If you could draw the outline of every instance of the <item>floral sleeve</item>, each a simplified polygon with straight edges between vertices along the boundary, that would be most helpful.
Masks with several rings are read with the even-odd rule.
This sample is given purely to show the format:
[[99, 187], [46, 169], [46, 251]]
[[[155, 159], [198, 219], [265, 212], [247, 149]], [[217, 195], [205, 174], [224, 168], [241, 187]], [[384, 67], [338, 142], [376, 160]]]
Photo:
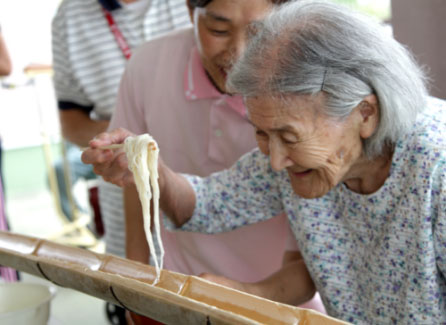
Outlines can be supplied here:
[[287, 180], [286, 174], [274, 172], [270, 166], [268, 157], [263, 154], [257, 149], [245, 155], [234, 165], [229, 169], [213, 174], [205, 178], [195, 176], [185, 175], [194, 188], [197, 200], [193, 217], [180, 230], [209, 233], [214, 233], [228, 231], [246, 225], [262, 221], [272, 217], [283, 211], [279, 185], [283, 179]]

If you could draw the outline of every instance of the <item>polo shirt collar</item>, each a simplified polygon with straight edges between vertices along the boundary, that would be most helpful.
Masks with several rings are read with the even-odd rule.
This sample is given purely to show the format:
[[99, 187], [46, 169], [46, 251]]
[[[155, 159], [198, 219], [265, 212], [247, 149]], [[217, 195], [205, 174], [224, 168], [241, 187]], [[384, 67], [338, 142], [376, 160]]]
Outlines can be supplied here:
[[122, 8], [118, 0], [98, 0], [102, 7], [108, 11], [111, 11]]
[[191, 51], [188, 63], [185, 70], [184, 79], [184, 87], [185, 95], [188, 100], [209, 99], [223, 99], [229, 106], [229, 107], [244, 117], [246, 116], [246, 109], [242, 97], [237, 95], [233, 96], [219, 92], [210, 80], [202, 64], [200, 55], [196, 46], [191, 49]]

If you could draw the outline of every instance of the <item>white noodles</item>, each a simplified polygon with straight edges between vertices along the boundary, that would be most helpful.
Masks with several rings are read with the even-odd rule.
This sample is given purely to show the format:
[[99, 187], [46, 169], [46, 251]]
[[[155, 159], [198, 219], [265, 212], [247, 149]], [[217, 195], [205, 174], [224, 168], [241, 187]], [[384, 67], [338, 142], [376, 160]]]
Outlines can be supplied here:
[[[154, 261], [156, 270], [156, 278], [153, 284], [155, 284], [159, 281], [161, 269], [163, 268], [164, 248], [161, 240], [159, 214], [159, 195], [160, 197], [158, 182], [158, 161], [159, 149], [155, 140], [149, 134], [145, 134], [133, 137], [128, 137], [124, 143], [124, 148], [128, 161], [129, 170], [132, 171], [142, 207], [144, 223], [144, 228], [149, 246], [151, 255]], [[152, 236], [151, 225], [150, 206], [150, 202], [152, 198], [153, 191], [153, 217], [156, 235], [158, 242], [160, 253], [158, 262], [158, 256], [156, 253]]]

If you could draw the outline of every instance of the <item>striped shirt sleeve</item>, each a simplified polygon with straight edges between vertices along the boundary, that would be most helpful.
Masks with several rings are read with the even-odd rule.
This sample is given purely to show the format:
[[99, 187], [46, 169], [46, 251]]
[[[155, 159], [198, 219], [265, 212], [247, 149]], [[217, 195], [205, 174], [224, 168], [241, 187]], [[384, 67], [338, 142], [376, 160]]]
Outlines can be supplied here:
[[74, 76], [69, 58], [70, 58], [68, 51], [68, 38], [66, 34], [65, 21], [65, 7], [62, 3], [52, 23], [52, 53], [53, 57], [54, 85], [59, 108], [62, 109], [73, 108], [78, 108], [90, 112], [95, 104], [89, 101], [78, 81]]

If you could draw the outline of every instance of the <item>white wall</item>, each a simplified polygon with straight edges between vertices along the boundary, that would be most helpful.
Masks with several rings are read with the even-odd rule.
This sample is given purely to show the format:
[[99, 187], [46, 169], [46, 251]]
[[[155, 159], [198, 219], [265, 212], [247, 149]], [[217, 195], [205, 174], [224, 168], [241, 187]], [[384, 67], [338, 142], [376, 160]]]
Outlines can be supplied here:
[[431, 88], [430, 93], [435, 96], [441, 98], [446, 99], [446, 39], [445, 35], [446, 29], [446, 0], [392, 0], [392, 22], [395, 38], [410, 48], [418, 61], [422, 65], [428, 70], [428, 74], [431, 79]]
[[[41, 75], [36, 78], [36, 88], [29, 84], [29, 77], [23, 73], [23, 68], [32, 63], [51, 64], [51, 21], [61, 0], [45, 0], [41, 1], [31, 0], [0, 0], [0, 23], [2, 27], [2, 33], [10, 53], [13, 65], [13, 72], [11, 76], [4, 79], [3, 83], [14, 86], [14, 88], [0, 88], [0, 134], [3, 140], [3, 147], [7, 149], [39, 145], [41, 141], [41, 130], [45, 129], [51, 137], [58, 140], [59, 130], [58, 119], [50, 75]], [[43, 126], [39, 117], [43, 115]]]

